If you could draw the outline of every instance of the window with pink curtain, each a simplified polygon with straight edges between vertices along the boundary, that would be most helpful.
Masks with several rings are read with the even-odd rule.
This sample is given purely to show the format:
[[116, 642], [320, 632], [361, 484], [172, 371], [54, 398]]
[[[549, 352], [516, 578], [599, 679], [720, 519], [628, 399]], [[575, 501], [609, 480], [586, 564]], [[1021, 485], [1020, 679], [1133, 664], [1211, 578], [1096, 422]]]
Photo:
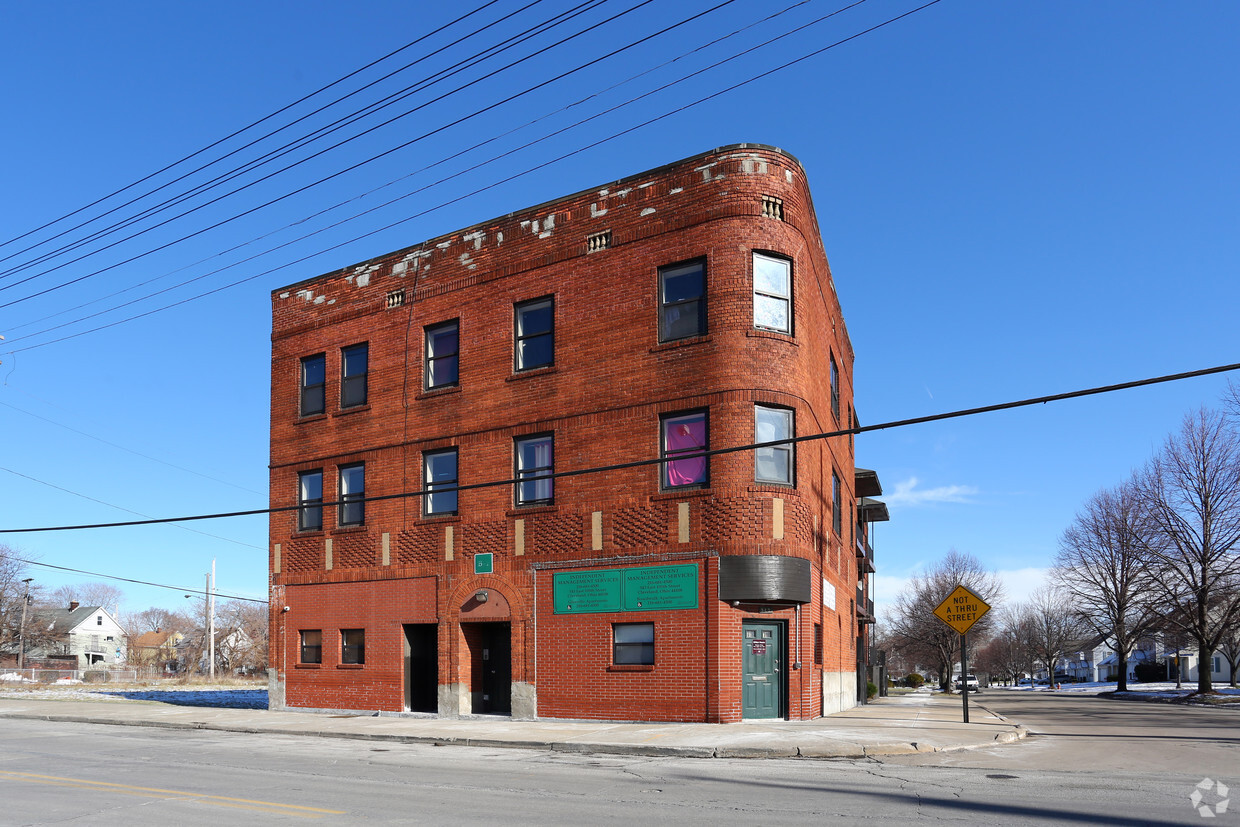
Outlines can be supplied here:
[[662, 455], [670, 460], [664, 464], [664, 487], [679, 487], [706, 484], [708, 465], [706, 456], [676, 459], [677, 455], [691, 454], [709, 449], [706, 411], [666, 417], [662, 420]]

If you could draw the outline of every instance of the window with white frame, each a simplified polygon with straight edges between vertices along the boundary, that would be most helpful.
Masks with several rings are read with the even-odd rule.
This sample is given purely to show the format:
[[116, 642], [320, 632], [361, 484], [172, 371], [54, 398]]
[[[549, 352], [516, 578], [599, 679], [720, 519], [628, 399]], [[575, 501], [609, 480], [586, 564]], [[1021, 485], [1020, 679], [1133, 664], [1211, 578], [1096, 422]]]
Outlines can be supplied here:
[[[792, 485], [794, 480], [795, 460], [795, 444], [790, 442], [785, 444], [755, 449], [755, 481]], [[755, 404], [755, 443], [762, 443], [794, 438], [794, 415], [791, 409]]]
[[792, 320], [791, 305], [791, 262], [786, 259], [756, 252], [752, 254], [753, 268], [753, 286], [754, 324], [755, 328], [791, 333]]
[[516, 504], [522, 506], [551, 504], [554, 499], [554, 481], [551, 475], [554, 473], [554, 443], [552, 434], [543, 434], [515, 439], [516, 471]]

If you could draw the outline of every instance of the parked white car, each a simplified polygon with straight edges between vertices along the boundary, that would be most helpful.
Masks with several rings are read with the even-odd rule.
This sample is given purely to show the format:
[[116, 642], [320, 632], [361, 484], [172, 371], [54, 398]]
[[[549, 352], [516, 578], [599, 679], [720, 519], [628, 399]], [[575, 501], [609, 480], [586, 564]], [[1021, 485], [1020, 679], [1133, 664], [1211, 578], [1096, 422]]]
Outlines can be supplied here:
[[967, 686], [968, 692], [978, 692], [980, 688], [978, 680], [974, 675], [969, 674], [964, 676], [958, 676], [955, 680], [955, 688], [960, 691]]

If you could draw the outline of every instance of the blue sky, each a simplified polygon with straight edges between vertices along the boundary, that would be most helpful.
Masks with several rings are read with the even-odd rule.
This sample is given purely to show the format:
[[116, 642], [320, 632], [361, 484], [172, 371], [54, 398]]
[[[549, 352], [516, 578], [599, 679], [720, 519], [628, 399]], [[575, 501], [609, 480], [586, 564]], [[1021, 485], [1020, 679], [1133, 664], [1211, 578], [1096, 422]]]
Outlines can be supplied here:
[[[737, 2], [538, 90], [527, 89], [718, 3], [714, 1], [605, 2], [531, 42], [540, 48], [581, 29], [586, 34], [431, 104], [426, 102], [533, 50], [527, 45], [385, 110], [387, 117], [425, 103], [414, 113], [243, 191], [77, 262], [91, 246], [36, 264], [31, 259], [178, 192], [176, 186], [48, 244], [22, 250], [142, 192], [136, 189], [0, 249], [0, 285], [0, 528], [24, 528], [265, 508], [271, 290], [349, 263], [725, 144], [748, 141], [782, 146], [804, 163], [855, 351], [856, 407], [865, 425], [1235, 362], [1240, 144], [1239, 8], [1229, 3], [999, 3], [947, 0], [696, 106], [674, 111], [918, 7], [919, 3], [870, 0], [810, 28], [521, 150], [517, 148], [840, 8], [811, 1], [699, 52], [698, 47], [792, 4]], [[157, 186], [198, 164], [157, 171], [482, 5], [218, 2], [207, 5], [153, 3], [8, 5], [0, 29], [6, 129], [0, 130], [0, 241], [9, 241], [148, 175]], [[1015, 598], [1037, 583], [1063, 530], [1090, 493], [1125, 479], [1192, 408], [1216, 403], [1228, 379], [1216, 376], [1042, 406], [860, 436], [857, 464], [879, 470], [893, 520], [877, 527], [880, 605], [918, 568], [956, 547], [1004, 573]], [[253, 517], [172, 526], [0, 535], [31, 560], [172, 585], [170, 590], [123, 584], [126, 611], [181, 604], [216, 559], [220, 592], [266, 597], [266, 520]], [[452, 41], [519, 6], [499, 2], [334, 89], [344, 93], [420, 57], [423, 62], [352, 100], [370, 102], [449, 66], [467, 54], [576, 6], [564, 0], [544, 0], [469, 41]], [[238, 219], [237, 215], [408, 141], [410, 146]], [[31, 572], [48, 588], [97, 578], [39, 567]], [[225, 192], [218, 190], [96, 243], [99, 247]], [[355, 108], [342, 104], [281, 134], [299, 136]], [[404, 200], [332, 229], [326, 225], [412, 191]], [[440, 131], [443, 126], [523, 91], [524, 96]], [[315, 107], [303, 103], [267, 125], [285, 124]], [[225, 164], [186, 179], [194, 185], [233, 167]], [[198, 162], [244, 145], [234, 137]]]

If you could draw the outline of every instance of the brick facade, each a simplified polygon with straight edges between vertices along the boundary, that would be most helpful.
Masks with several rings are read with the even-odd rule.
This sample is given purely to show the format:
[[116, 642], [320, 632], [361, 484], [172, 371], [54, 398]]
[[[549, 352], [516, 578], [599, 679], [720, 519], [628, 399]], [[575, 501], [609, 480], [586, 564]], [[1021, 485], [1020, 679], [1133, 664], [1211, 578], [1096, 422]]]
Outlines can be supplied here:
[[[796, 448], [792, 484], [756, 483], [754, 450], [710, 456], [704, 485], [667, 488], [658, 464], [555, 478], [552, 501], [521, 505], [511, 482], [517, 472], [515, 439], [550, 434], [556, 473], [660, 458], [662, 416], [703, 411], [710, 449], [755, 443], [755, 405], [792, 412], [796, 436], [852, 427], [852, 355], [803, 171], [796, 159], [775, 148], [737, 144], [437, 238], [273, 292], [271, 504], [271, 556], [273, 696], [291, 707], [669, 721], [732, 721], [773, 712], [744, 706], [763, 660], [746, 676], [740, 650], [747, 631], [771, 642], [745, 643], [747, 653], [780, 649], [780, 662], [769, 680], [776, 717], [809, 718], [856, 703], [857, 571], [853, 444], [848, 436], [802, 442]], [[691, 606], [559, 610], [556, 574], [618, 570], [656, 578], [684, 564], [697, 567]], [[807, 560], [810, 582], [803, 597], [774, 594], [731, 601], [719, 591], [724, 558], [757, 556]], [[704, 264], [705, 333], [667, 340], [659, 324], [680, 317], [661, 309], [660, 268], [687, 262]], [[790, 333], [755, 325], [755, 252], [791, 263]], [[514, 306], [550, 297], [553, 309], [554, 364], [520, 371]], [[422, 490], [425, 453], [456, 449], [457, 513], [426, 517]], [[428, 390], [427, 329], [451, 321], [458, 327], [457, 380]], [[653, 623], [653, 664], [616, 664], [615, 624]], [[322, 473], [322, 529], [302, 530], [298, 520], [299, 474]], [[344, 348], [366, 344], [365, 403], [345, 408]], [[364, 519], [352, 526], [342, 498], [339, 468], [364, 465]], [[302, 416], [303, 359], [322, 356], [324, 412]], [[364, 664], [342, 663], [341, 629], [364, 631]], [[321, 664], [302, 664], [301, 637], [304, 630], [321, 633]], [[833, 530], [832, 474], [840, 479], [841, 529]], [[602, 583], [630, 575], [588, 574]]]

